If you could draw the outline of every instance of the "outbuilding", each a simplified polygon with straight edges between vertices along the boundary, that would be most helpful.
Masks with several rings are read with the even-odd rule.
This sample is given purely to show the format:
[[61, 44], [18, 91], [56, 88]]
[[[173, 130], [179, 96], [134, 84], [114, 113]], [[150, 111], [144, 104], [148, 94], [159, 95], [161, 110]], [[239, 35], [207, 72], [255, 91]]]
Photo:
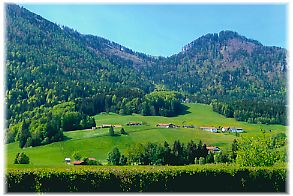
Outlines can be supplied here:
[[156, 125], [157, 127], [166, 128], [178, 128], [178, 126], [174, 124], [170, 123], [160, 123]]
[[236, 127], [230, 129], [232, 133], [241, 133], [245, 131], [241, 128], [234, 128]]
[[65, 160], [66, 163], [69, 164], [70, 164], [71, 160], [70, 158], [66, 157]]
[[128, 121], [127, 126], [139, 126], [143, 124], [140, 122], [129, 122]]

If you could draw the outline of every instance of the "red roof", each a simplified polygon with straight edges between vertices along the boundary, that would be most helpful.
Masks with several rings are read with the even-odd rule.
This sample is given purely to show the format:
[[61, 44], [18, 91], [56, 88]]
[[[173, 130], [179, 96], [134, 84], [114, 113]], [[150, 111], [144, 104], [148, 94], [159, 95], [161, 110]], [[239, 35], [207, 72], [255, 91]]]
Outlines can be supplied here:
[[74, 161], [73, 164], [76, 165], [80, 165], [85, 161]]
[[170, 123], [168, 124], [159, 124], [156, 126], [167, 126], [172, 125]]
[[207, 148], [206, 146], [207, 150], [213, 150], [217, 148], [217, 147], [212, 146], [208, 146]]
[[96, 158], [88, 158], [88, 160], [96, 161]]

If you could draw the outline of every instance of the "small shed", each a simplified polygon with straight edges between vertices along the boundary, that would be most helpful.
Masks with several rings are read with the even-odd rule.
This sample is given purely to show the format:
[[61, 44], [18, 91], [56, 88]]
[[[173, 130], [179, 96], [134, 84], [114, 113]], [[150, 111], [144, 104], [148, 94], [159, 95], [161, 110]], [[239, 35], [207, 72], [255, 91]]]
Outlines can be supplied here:
[[139, 126], [143, 124], [140, 122], [129, 122], [128, 121], [127, 126]]
[[66, 157], [65, 160], [66, 163], [69, 164], [70, 164], [71, 160], [70, 158]]

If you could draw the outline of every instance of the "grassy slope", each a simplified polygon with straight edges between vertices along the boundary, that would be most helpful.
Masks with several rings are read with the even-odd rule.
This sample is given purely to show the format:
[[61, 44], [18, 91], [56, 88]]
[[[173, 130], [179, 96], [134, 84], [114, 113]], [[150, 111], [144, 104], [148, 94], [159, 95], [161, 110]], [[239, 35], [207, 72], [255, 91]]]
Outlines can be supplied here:
[[[228, 147], [235, 137], [234, 134], [211, 133], [197, 129], [185, 129], [181, 128], [175, 129], [157, 128], [154, 126], [158, 123], [174, 123], [178, 125], [187, 124], [191, 124], [197, 126], [232, 126], [241, 127], [247, 131], [244, 135], [251, 137], [255, 136], [260, 133], [259, 129], [272, 130], [271, 135], [280, 132], [285, 132], [287, 127], [279, 125], [255, 125], [242, 122], [238, 122], [234, 119], [229, 119], [212, 111], [211, 106], [200, 104], [186, 104], [189, 108], [187, 114], [181, 115], [175, 117], [143, 116], [135, 114], [126, 116], [111, 113], [109, 114], [100, 114], [95, 116], [97, 125], [106, 124], [119, 124], [124, 125], [130, 121], [137, 121], [142, 122], [146, 125], [133, 127], [123, 126], [128, 134], [114, 137], [108, 136], [108, 129], [86, 130], [74, 131], [65, 133], [69, 140], [38, 147], [23, 149], [18, 149], [18, 143], [15, 143], [6, 145], [7, 155], [7, 167], [24, 167], [22, 166], [13, 165], [13, 161], [17, 153], [22, 151], [28, 154], [31, 160], [30, 167], [47, 166], [59, 166], [64, 165], [64, 158], [72, 155], [74, 151], [79, 151], [83, 156], [94, 157], [105, 162], [108, 152], [112, 150], [115, 145], [124, 152], [130, 146], [134, 143], [159, 142], [167, 141], [170, 143], [177, 139], [184, 142], [190, 141], [191, 139], [197, 142], [200, 140], [209, 145], [216, 145], [224, 148]], [[114, 130], [119, 133], [120, 128]]]

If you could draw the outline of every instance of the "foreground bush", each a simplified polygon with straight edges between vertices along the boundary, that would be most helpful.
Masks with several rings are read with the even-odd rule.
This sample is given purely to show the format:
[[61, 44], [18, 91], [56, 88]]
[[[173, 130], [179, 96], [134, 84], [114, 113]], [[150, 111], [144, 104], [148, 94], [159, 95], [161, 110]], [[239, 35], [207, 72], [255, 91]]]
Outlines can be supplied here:
[[272, 137], [267, 136], [263, 131], [263, 135], [253, 138], [243, 137], [239, 144], [239, 148], [237, 154], [236, 163], [242, 166], [248, 166], [252, 167], [259, 166], [271, 166], [279, 162], [287, 162], [287, 157], [286, 142], [287, 144], [286, 136], [279, 135], [275, 135]]
[[15, 164], [29, 164], [30, 160], [29, 162], [29, 158], [25, 153], [21, 152], [23, 153], [18, 153], [16, 156], [14, 163]]
[[6, 177], [5, 181], [8, 192], [119, 192], [123, 191], [138, 192], [170, 192], [174, 191], [179, 192], [286, 192], [286, 179], [287, 171], [285, 166], [263, 167], [245, 167], [241, 168], [234, 165], [193, 165], [191, 166], [97, 166], [77, 166], [65, 168], [19, 169], [8, 169], [6, 172]]

